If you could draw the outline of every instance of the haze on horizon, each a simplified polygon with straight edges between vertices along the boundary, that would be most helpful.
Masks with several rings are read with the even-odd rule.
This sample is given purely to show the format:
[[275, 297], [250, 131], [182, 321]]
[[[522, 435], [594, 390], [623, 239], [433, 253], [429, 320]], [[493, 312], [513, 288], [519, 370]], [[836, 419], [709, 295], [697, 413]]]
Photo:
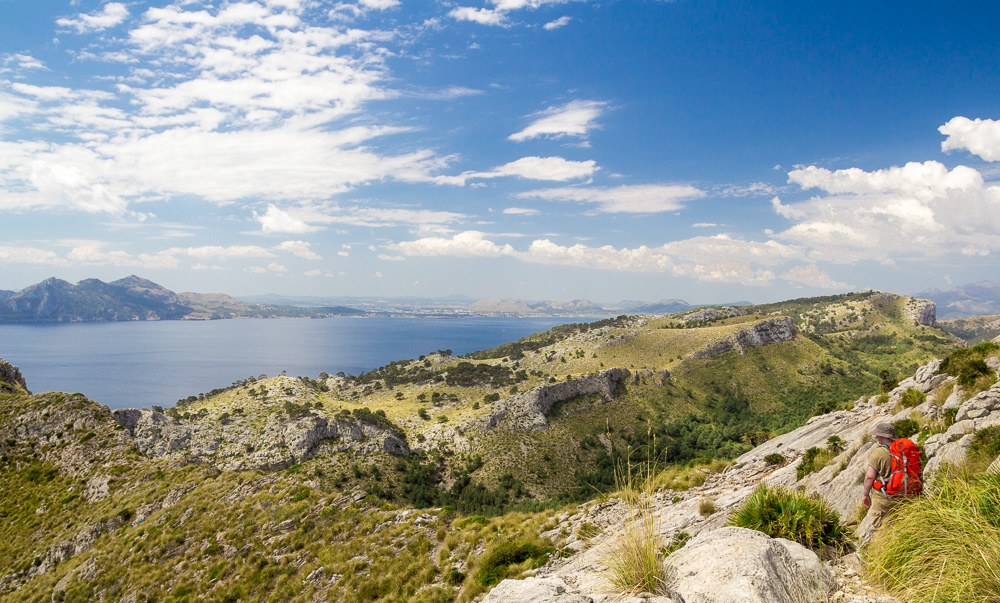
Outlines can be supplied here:
[[109, 282], [133, 273], [178, 291], [315, 296], [387, 296], [618, 300], [680, 298], [694, 304], [748, 299], [758, 303], [867, 288], [911, 292], [996, 278], [1000, 245], [1000, 42], [997, 3], [877, 5], [859, 3], [530, 0], [415, 2], [403, 0], [51, 1], [0, 0], [0, 289], [17, 290], [52, 276], [75, 282], [92, 276]]

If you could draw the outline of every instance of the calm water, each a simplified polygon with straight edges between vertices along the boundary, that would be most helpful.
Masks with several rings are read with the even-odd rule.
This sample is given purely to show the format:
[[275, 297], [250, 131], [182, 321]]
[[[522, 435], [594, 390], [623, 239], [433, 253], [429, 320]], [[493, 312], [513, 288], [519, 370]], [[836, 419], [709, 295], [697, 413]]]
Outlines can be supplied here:
[[19, 367], [33, 393], [49, 391], [80, 392], [110, 408], [172, 406], [179, 399], [227, 386], [239, 379], [263, 374], [317, 377], [320, 372], [357, 374], [396, 360], [413, 358], [442, 349], [450, 349], [457, 355], [488, 348], [565, 323], [597, 320], [568, 318], [447, 318], [360, 318], [336, 317], [321, 319], [284, 319], [61, 324], [55, 325], [0, 325], [0, 357]]

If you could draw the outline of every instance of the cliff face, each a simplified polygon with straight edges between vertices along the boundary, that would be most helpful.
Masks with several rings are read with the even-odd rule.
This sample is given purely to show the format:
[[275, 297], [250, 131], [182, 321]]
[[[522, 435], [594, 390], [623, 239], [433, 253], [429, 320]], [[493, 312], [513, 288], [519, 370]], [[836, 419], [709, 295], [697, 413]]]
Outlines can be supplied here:
[[28, 392], [26, 382], [19, 369], [19, 368], [1, 359], [0, 360], [0, 392], [9, 393]]
[[617, 385], [631, 376], [627, 369], [615, 368], [602, 371], [596, 374], [549, 385], [545, 385], [511, 397], [498, 403], [493, 413], [485, 422], [484, 429], [492, 429], [505, 422], [510, 429], [517, 430], [538, 431], [548, 429], [547, 416], [555, 404], [581, 395], [598, 394], [605, 400], [613, 399]]
[[791, 340], [795, 338], [795, 330], [792, 320], [787, 317], [763, 320], [711, 344], [691, 355], [696, 358], [710, 358], [735, 349], [742, 355], [746, 355], [748, 349]]

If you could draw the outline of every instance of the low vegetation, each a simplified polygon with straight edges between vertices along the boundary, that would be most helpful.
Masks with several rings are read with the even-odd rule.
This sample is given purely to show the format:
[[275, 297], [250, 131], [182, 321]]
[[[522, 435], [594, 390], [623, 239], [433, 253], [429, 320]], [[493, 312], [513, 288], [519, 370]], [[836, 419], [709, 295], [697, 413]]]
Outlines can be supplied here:
[[837, 513], [829, 508], [822, 500], [797, 492], [781, 488], [773, 488], [762, 483], [734, 513], [728, 524], [756, 530], [777, 538], [792, 540], [815, 550], [826, 546], [841, 547], [847, 543], [849, 536]]
[[945, 471], [934, 485], [935, 495], [910, 500], [898, 511], [888, 528], [880, 531], [865, 553], [867, 575], [897, 598], [913, 603], [1000, 602], [1000, 474], [972, 473], [970, 466]]

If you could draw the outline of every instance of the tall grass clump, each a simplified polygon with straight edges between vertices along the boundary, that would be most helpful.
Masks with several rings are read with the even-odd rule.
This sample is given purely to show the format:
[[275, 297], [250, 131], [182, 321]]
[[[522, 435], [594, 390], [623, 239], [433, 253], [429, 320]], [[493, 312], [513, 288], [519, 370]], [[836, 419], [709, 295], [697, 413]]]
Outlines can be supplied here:
[[747, 528], [762, 532], [772, 537], [792, 540], [812, 549], [819, 549], [825, 546], [839, 547], [845, 545], [848, 539], [847, 531], [841, 523], [838, 513], [829, 508], [821, 499], [783, 488], [773, 488], [762, 483], [734, 513], [730, 520], [729, 525]]
[[892, 521], [877, 533], [865, 556], [865, 571], [869, 578], [878, 583], [895, 597], [913, 603], [1000, 602], [1000, 474], [972, 474], [967, 466], [947, 470], [935, 485], [936, 495], [907, 501], [895, 514]]
[[666, 572], [663, 562], [664, 545], [661, 541], [661, 521], [655, 496], [655, 474], [652, 461], [646, 461], [634, 466], [628, 459], [629, 455], [625, 455], [625, 461], [616, 468], [615, 475], [617, 495], [621, 498], [625, 516], [622, 525], [622, 531], [612, 542], [605, 562], [608, 568], [608, 578], [612, 586], [620, 591], [628, 593], [647, 592], [659, 594], [667, 594]]

